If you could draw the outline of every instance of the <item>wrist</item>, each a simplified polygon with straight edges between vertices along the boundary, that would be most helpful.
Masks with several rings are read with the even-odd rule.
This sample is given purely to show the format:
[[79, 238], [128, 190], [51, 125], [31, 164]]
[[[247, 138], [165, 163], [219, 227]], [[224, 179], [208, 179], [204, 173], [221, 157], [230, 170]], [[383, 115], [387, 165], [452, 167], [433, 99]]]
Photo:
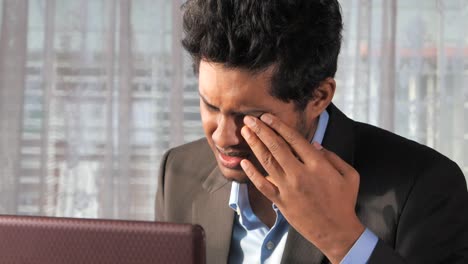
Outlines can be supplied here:
[[322, 251], [327, 257], [331, 263], [340, 263], [351, 249], [355, 243], [363, 233], [365, 230], [365, 226], [357, 219], [351, 223], [344, 228], [340, 231], [332, 231], [333, 236], [330, 236], [327, 242]]

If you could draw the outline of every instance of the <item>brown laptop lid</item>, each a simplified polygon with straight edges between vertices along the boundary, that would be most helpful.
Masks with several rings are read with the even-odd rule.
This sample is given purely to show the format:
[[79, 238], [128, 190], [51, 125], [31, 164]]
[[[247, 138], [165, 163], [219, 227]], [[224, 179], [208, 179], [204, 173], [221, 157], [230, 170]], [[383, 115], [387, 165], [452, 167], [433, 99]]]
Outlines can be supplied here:
[[135, 221], [106, 220], [65, 218], [14, 216], [0, 216], [0, 263], [13, 264], [121, 264], [127, 263], [138, 264], [175, 263], [194, 264], [205, 263], [205, 241], [203, 229], [198, 225]]

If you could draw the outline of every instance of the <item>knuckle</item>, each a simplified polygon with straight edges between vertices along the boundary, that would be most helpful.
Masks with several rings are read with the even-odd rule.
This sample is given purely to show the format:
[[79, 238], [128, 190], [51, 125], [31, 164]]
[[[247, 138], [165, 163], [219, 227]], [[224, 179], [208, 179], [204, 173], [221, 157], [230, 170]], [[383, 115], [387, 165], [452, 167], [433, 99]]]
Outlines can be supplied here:
[[294, 171], [290, 174], [289, 180], [290, 178], [290, 186], [295, 189], [301, 188], [302, 184], [302, 172]]
[[276, 141], [272, 142], [269, 145], [269, 150], [273, 153], [277, 152], [280, 148], [280, 144]]
[[271, 154], [265, 154], [265, 155], [262, 160], [262, 164], [265, 166], [270, 166], [273, 162], [273, 158]]
[[277, 122], [276, 118], [272, 118], [271, 123], [268, 125], [276, 130], [280, 130], [282, 127], [281, 128], [281, 123], [279, 122]]
[[265, 191], [266, 187], [266, 184], [262, 182], [258, 182], [256, 185], [256, 187], [259, 191], [263, 192], [261, 191]]
[[261, 126], [260, 126], [256, 123], [253, 128], [254, 133], [258, 135], [259, 133], [260, 135], [262, 128], [261, 130]]
[[278, 203], [281, 201], [279, 201], [280, 195], [279, 190], [275, 189], [273, 189], [270, 195], [271, 201], [273, 202], [279, 206], [283, 205]]
[[249, 146], [253, 149], [253, 148], [257, 148], [257, 147], [260, 142], [260, 140], [255, 136], [251, 136], [253, 137], [248, 138], [246, 141]]
[[300, 178], [302, 174], [302, 170], [299, 168], [296, 167], [292, 169], [291, 170], [289, 174], [291, 179], [296, 179]]
[[251, 148], [255, 148], [257, 146], [258, 142], [258, 140], [254, 139], [250, 139], [248, 142], [248, 143]]
[[315, 159], [311, 159], [307, 161], [307, 165], [310, 169], [315, 170], [319, 168], [319, 164], [320, 165], [318, 160]]
[[304, 188], [302, 184], [301, 185], [301, 180], [297, 178], [295, 178], [291, 180], [290, 187], [294, 190], [295, 190], [299, 193], [301, 193], [303, 188]]
[[360, 179], [360, 176], [358, 172], [354, 170], [350, 173], [350, 177], [353, 182], [355, 182], [359, 183]]
[[285, 137], [285, 138], [289, 144], [290, 146], [291, 144], [291, 146], [296, 144], [297, 142], [297, 140], [293, 132], [288, 132]]

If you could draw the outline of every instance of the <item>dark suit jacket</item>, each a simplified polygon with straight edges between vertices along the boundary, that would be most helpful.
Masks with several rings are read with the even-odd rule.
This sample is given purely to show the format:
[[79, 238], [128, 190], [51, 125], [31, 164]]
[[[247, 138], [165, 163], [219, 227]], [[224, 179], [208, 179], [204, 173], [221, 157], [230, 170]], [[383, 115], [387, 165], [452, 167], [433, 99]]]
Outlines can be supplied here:
[[[356, 212], [363, 224], [377, 235], [380, 239], [368, 263], [425, 263], [468, 263], [468, 196], [465, 178], [457, 165], [434, 150], [381, 129], [349, 119], [331, 104], [328, 110], [330, 118], [323, 143], [324, 147], [336, 153], [360, 173], [360, 184]], [[231, 184], [223, 178], [216, 164], [214, 156], [205, 139], [203, 139], [172, 149], [166, 153], [162, 162], [156, 202], [156, 218], [161, 221], [197, 223], [205, 229], [207, 240], [207, 251], [208, 263], [227, 263], [229, 251], [234, 213], [228, 206]], [[290, 229], [281, 263], [326, 263], [326, 259], [320, 251], [292, 228]]]

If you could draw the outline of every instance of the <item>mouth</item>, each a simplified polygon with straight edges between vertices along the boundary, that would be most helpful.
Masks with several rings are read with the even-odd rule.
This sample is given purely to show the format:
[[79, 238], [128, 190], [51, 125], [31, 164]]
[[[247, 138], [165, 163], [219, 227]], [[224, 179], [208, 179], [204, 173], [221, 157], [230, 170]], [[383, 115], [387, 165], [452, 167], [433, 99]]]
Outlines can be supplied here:
[[218, 157], [221, 164], [223, 166], [230, 169], [241, 169], [240, 163], [243, 159], [247, 159], [250, 155], [249, 153], [243, 152], [224, 152], [217, 148], [218, 152]]

